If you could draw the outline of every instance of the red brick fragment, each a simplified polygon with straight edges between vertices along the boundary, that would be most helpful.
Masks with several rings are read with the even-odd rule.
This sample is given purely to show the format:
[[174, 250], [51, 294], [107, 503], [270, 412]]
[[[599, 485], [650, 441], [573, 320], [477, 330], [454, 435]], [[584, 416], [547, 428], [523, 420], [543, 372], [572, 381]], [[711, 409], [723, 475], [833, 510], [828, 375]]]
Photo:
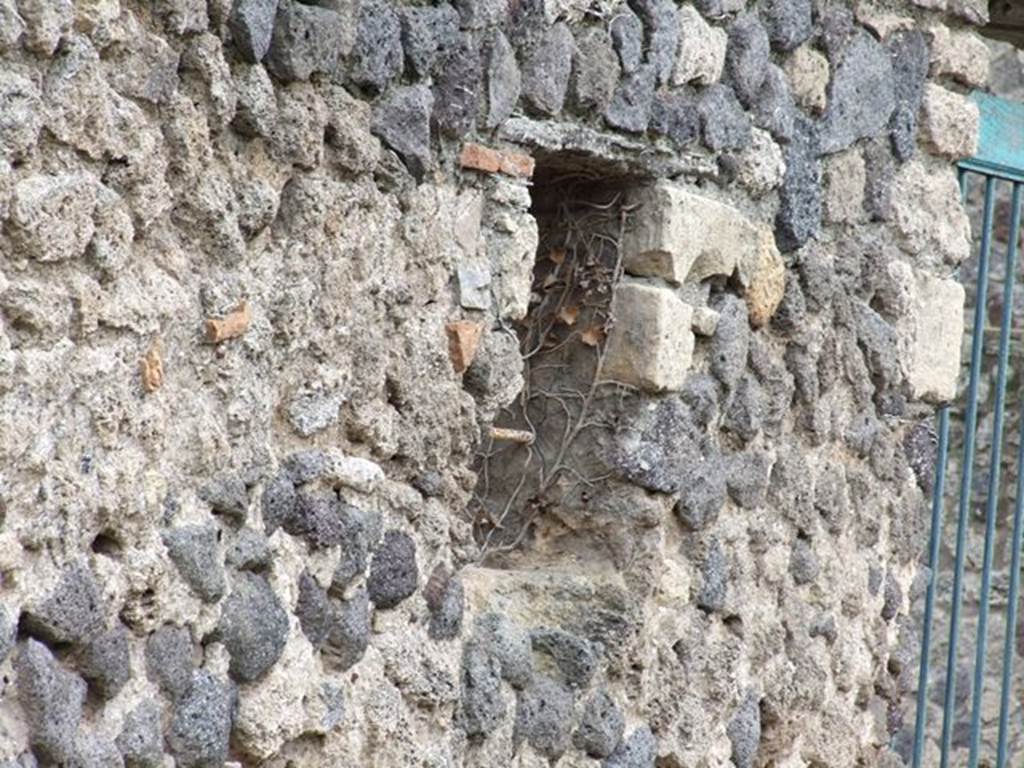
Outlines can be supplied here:
[[528, 178], [532, 177], [535, 166], [535, 161], [532, 156], [520, 153], [505, 152], [501, 154], [501, 172], [513, 176]]
[[465, 143], [459, 156], [461, 167], [488, 173], [499, 173], [524, 178], [532, 177], [535, 166], [534, 158], [527, 154], [508, 151], [500, 151], [475, 143]]
[[463, 146], [460, 156], [460, 163], [463, 168], [468, 168], [489, 173], [497, 173], [503, 164], [501, 154], [497, 151], [475, 143], [467, 143]]
[[483, 324], [469, 321], [457, 321], [446, 324], [446, 330], [448, 337], [450, 358], [454, 369], [457, 374], [461, 374], [471, 365], [476, 353], [483, 329]]

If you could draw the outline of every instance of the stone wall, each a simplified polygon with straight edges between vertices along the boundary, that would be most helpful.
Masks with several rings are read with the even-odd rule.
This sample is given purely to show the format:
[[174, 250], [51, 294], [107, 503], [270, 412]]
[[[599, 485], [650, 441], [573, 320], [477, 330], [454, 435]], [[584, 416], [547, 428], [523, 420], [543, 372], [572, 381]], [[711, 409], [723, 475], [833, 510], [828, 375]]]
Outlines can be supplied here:
[[972, 30], [986, 15], [975, 0], [892, 2], [465, 0], [435, 6], [366, 0], [0, 0], [0, 765], [128, 766], [524, 766], [899, 766], [909, 721], [903, 701], [916, 682], [914, 618], [932, 449], [920, 425], [954, 392], [964, 292], [948, 277], [970, 248], [951, 162], [972, 150], [978, 118], [962, 94], [987, 82], [987, 48]]

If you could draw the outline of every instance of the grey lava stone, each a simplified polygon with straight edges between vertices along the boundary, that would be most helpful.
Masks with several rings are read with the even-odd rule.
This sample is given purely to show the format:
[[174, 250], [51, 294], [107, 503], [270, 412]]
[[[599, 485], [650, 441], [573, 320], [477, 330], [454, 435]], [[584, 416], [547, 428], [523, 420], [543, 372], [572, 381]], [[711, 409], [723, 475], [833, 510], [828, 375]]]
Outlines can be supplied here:
[[129, 647], [129, 631], [119, 622], [115, 627], [92, 640], [84, 647], [79, 657], [79, 670], [90, 686], [102, 699], [109, 699], [114, 697], [128, 681], [131, 675]]
[[70, 761], [74, 757], [76, 732], [81, 721], [86, 694], [86, 684], [81, 678], [63, 668], [42, 643], [29, 639], [21, 648], [14, 663], [18, 696], [28, 725], [30, 742], [37, 755], [58, 764]]
[[175, 758], [177, 765], [183, 768], [212, 768], [223, 765], [228, 757], [230, 733], [236, 707], [236, 695], [232, 687], [204, 670], [196, 671], [188, 691], [175, 707], [167, 738], [167, 742]]
[[415, 592], [418, 585], [418, 572], [415, 543], [409, 535], [400, 531], [392, 530], [385, 533], [383, 540], [373, 555], [367, 587], [370, 599], [378, 609], [386, 609], [395, 607]]
[[252, 682], [263, 676], [276, 662], [283, 651], [289, 627], [288, 614], [265, 578], [259, 575], [244, 572], [236, 575], [231, 593], [225, 601], [218, 628], [223, 642], [230, 656], [229, 672], [234, 679], [240, 682]]
[[37, 604], [26, 607], [22, 614], [22, 622], [29, 634], [51, 643], [79, 643], [88, 641], [103, 631], [104, 617], [101, 594], [91, 571], [84, 563], [78, 563], [66, 569], [62, 574], [55, 588]]
[[146, 668], [149, 678], [157, 682], [160, 688], [176, 700], [183, 695], [191, 684], [193, 668], [193, 648], [190, 634], [187, 628], [166, 625], [153, 632], [147, 640], [145, 651]]
[[122, 730], [115, 742], [127, 768], [160, 768], [163, 764], [162, 730], [159, 705], [152, 701], [147, 701], [140, 704], [126, 716]]
[[625, 720], [621, 711], [607, 691], [603, 688], [590, 695], [585, 705], [580, 724], [573, 737], [574, 746], [592, 757], [601, 758], [610, 756], [621, 741], [625, 727]]
[[216, 602], [223, 596], [226, 586], [225, 577], [218, 550], [218, 532], [216, 527], [211, 525], [192, 525], [172, 529], [164, 533], [163, 540], [171, 559], [190, 588], [205, 602]]

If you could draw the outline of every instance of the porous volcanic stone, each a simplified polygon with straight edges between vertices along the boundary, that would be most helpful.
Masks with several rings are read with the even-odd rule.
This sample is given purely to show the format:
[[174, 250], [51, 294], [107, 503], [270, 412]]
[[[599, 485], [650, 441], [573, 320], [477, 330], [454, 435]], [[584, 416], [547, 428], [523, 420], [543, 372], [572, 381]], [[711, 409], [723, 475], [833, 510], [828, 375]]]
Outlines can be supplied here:
[[643, 133], [649, 124], [656, 80], [656, 72], [652, 64], [644, 64], [632, 74], [623, 78], [616, 89], [604, 113], [605, 120], [613, 127], [633, 133]]
[[820, 150], [827, 154], [844, 150], [857, 140], [877, 135], [886, 127], [896, 106], [892, 58], [889, 52], [867, 32], [861, 31], [854, 35], [844, 49], [828, 91], [829, 99], [820, 130]]
[[42, 643], [29, 639], [21, 648], [14, 661], [18, 699], [23, 709], [29, 730], [29, 737], [33, 748], [39, 756], [58, 764], [65, 763], [74, 757], [76, 733], [80, 722], [86, 694], [86, 684], [81, 678], [63, 668]]
[[455, 138], [461, 138], [474, 127], [480, 98], [481, 76], [481, 61], [478, 46], [471, 35], [463, 34], [451, 48], [441, 55], [436, 71], [433, 88], [434, 104], [433, 117], [437, 125], [442, 131]]
[[472, 644], [480, 648], [489, 656], [497, 660], [500, 676], [517, 688], [525, 687], [533, 679], [532, 646], [530, 636], [512, 620], [503, 614], [489, 613], [479, 617], [475, 623]]
[[566, 98], [571, 71], [574, 42], [571, 32], [565, 24], [559, 23], [529, 36], [520, 50], [522, 96], [529, 108], [542, 115], [555, 115], [560, 112]]
[[163, 764], [162, 734], [159, 705], [152, 701], [147, 701], [140, 704], [126, 716], [122, 730], [115, 742], [125, 763], [125, 768], [160, 768]]
[[429, 88], [418, 85], [395, 88], [374, 109], [371, 132], [379, 137], [398, 154], [414, 176], [421, 177], [431, 165], [430, 136], [430, 117], [433, 105], [433, 97]]
[[270, 564], [272, 556], [269, 544], [265, 536], [254, 529], [246, 527], [239, 531], [226, 554], [226, 562], [237, 569], [258, 571], [267, 568]]
[[366, 589], [360, 589], [351, 599], [332, 605], [329, 614], [327, 636], [322, 650], [340, 670], [347, 670], [361, 660], [368, 646], [371, 624], [371, 613], [370, 602]]
[[653, 133], [665, 136], [681, 147], [688, 145], [700, 138], [700, 113], [696, 99], [691, 93], [685, 90], [670, 92], [661, 92], [656, 94], [653, 102], [649, 128]]
[[653, 67], [657, 83], [662, 84], [668, 80], [674, 67], [679, 41], [680, 28], [676, 4], [671, 0], [629, 0], [629, 6], [640, 18], [644, 28], [646, 45], [644, 63]]
[[380, 0], [364, 0], [360, 5], [350, 76], [355, 83], [372, 90], [381, 91], [394, 79], [401, 74], [403, 66], [402, 30], [400, 18], [391, 4]]
[[570, 747], [574, 694], [569, 688], [547, 677], [538, 677], [518, 695], [514, 736], [516, 740], [525, 740], [539, 753], [550, 759], [556, 759]]
[[730, 26], [725, 68], [729, 80], [741, 102], [748, 106], [753, 103], [764, 81], [770, 61], [769, 57], [770, 47], [768, 35], [757, 15], [751, 12], [743, 14]]
[[409, 535], [401, 531], [391, 530], [386, 533], [382, 542], [373, 555], [367, 587], [370, 599], [377, 608], [386, 609], [394, 607], [413, 594], [418, 586], [418, 573], [415, 543]]
[[810, 37], [813, 31], [812, 8], [812, 0], [762, 0], [758, 5], [758, 10], [765, 27], [772, 46], [779, 50], [790, 52]]
[[761, 731], [759, 700], [755, 692], [749, 691], [727, 727], [727, 734], [732, 746], [732, 761], [736, 768], [753, 768], [759, 747]]
[[719, 612], [723, 610], [728, 589], [729, 571], [729, 566], [720, 542], [716, 539], [711, 542], [701, 565], [701, 586], [696, 599], [698, 607], [709, 612]]
[[289, 627], [288, 614], [264, 577], [249, 573], [240, 573], [235, 576], [232, 591], [224, 603], [218, 629], [225, 647], [230, 655], [229, 673], [238, 682], [252, 682], [263, 676], [279, 658], [284, 648]]
[[461, 681], [460, 711], [459, 724], [469, 737], [477, 737], [489, 735], [507, 717], [507, 705], [502, 693], [501, 668], [499, 660], [477, 644], [468, 644], [463, 650]]
[[79, 670], [90, 686], [102, 699], [112, 699], [128, 681], [131, 675], [129, 648], [129, 631], [119, 622], [115, 627], [100, 635], [86, 645], [79, 657]]
[[627, 7], [623, 7], [617, 11], [609, 26], [609, 30], [615, 51], [618, 55], [622, 70], [626, 74], [632, 73], [641, 65], [643, 54], [643, 25], [639, 18]]
[[172, 529], [164, 533], [163, 540], [169, 555], [183, 578], [193, 591], [205, 602], [215, 602], [223, 596], [226, 586], [225, 577], [218, 550], [218, 531], [214, 525], [192, 525]]
[[337, 65], [343, 20], [339, 14], [331, 10], [287, 0], [280, 0], [269, 51], [266, 55], [265, 64], [272, 75], [283, 81], [307, 80], [315, 73], [332, 73]]
[[184, 694], [191, 683], [193, 670], [192, 643], [190, 633], [186, 628], [167, 625], [154, 631], [147, 640], [145, 651], [145, 657], [148, 676], [157, 682], [160, 688], [176, 700]]
[[615, 751], [604, 764], [604, 768], [654, 768], [657, 752], [657, 745], [655, 737], [648, 726], [644, 725], [639, 727], [632, 732], [628, 738], [621, 742]]
[[427, 602], [431, 612], [430, 624], [428, 630], [430, 637], [435, 640], [445, 640], [457, 637], [461, 629], [465, 602], [463, 582], [457, 574], [448, 578], [440, 597], [435, 603]]
[[205, 670], [195, 672], [188, 691], [175, 707], [167, 736], [167, 743], [179, 766], [183, 768], [208, 768], [222, 765], [228, 759], [229, 739], [236, 703], [236, 696], [232, 688]]
[[608, 106], [619, 80], [621, 69], [618, 57], [614, 49], [611, 35], [601, 27], [587, 27], [577, 32], [572, 74], [571, 89], [573, 105], [585, 113], [589, 110], [604, 111]]
[[22, 622], [29, 634], [51, 643], [79, 643], [88, 641], [102, 632], [104, 621], [102, 598], [91, 570], [83, 562], [68, 567], [62, 574], [55, 588], [37, 604], [26, 607], [22, 614]]
[[902, 30], [893, 34], [886, 46], [891, 56], [895, 91], [895, 107], [889, 125], [892, 150], [897, 159], [902, 162], [911, 158], [916, 151], [918, 118], [929, 67], [929, 47], [924, 34], [916, 30]]
[[237, 48], [244, 59], [251, 63], [260, 62], [269, 51], [278, 4], [278, 0], [236, 0], [228, 20], [228, 25]]
[[702, 530], [715, 521], [726, 499], [726, 483], [723, 463], [718, 456], [705, 456], [702, 460], [690, 465], [685, 471], [686, 481], [681, 485], [680, 496], [674, 506], [674, 512], [682, 524], [692, 531]]
[[814, 129], [807, 121], [798, 120], [793, 141], [784, 150], [786, 168], [780, 193], [780, 202], [775, 224], [776, 241], [780, 250], [784, 252], [800, 248], [820, 230], [822, 210], [821, 167], [818, 157], [818, 144]]
[[703, 139], [706, 146], [713, 151], [740, 150], [748, 146], [752, 140], [752, 128], [750, 119], [739, 102], [733, 89], [723, 84], [716, 84], [706, 89], [698, 105]]
[[569, 686], [575, 688], [586, 688], [594, 674], [598, 665], [598, 659], [591, 645], [587, 640], [576, 635], [559, 629], [539, 628], [530, 633], [533, 650], [547, 654], [551, 658]]
[[505, 35], [499, 30], [495, 30], [492, 34], [488, 49], [487, 72], [487, 97], [488, 101], [486, 126], [494, 129], [510, 117], [519, 99], [521, 91], [521, 76], [514, 50]]
[[625, 720], [621, 711], [606, 689], [602, 688], [592, 694], [585, 704], [580, 724], [573, 736], [573, 743], [576, 748], [594, 758], [604, 758], [612, 754], [622, 739], [625, 727]]
[[402, 8], [401, 13], [401, 36], [404, 48], [405, 61], [417, 78], [427, 78], [433, 70], [438, 57], [456, 44], [459, 38], [459, 14], [450, 4], [433, 6]]

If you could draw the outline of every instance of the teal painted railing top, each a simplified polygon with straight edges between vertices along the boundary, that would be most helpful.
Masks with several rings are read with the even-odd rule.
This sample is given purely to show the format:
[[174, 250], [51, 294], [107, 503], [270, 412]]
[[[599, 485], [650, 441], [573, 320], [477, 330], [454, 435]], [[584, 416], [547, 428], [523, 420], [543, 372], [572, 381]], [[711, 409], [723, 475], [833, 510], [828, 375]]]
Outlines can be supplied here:
[[1015, 102], [975, 90], [970, 97], [979, 107], [981, 118], [978, 150], [974, 157], [961, 163], [962, 167], [995, 175], [1008, 180], [1024, 181], [1024, 172], [1021, 167], [1024, 156], [1024, 103]]

